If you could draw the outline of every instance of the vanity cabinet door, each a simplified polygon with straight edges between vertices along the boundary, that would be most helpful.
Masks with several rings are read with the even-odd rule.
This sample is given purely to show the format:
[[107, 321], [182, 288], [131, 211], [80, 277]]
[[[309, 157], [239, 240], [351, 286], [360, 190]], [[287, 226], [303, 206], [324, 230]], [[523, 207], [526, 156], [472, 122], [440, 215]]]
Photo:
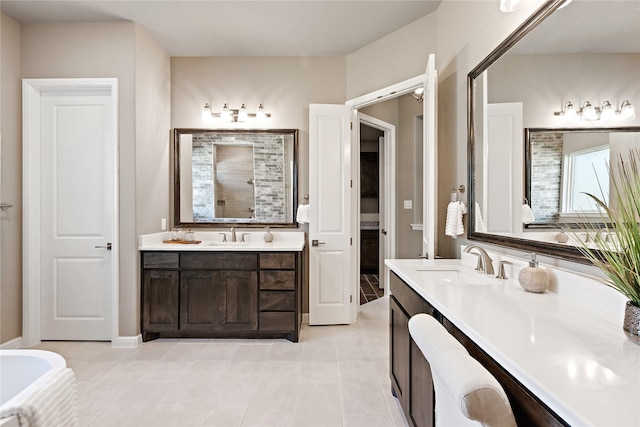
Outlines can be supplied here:
[[144, 270], [143, 274], [142, 299], [142, 331], [149, 332], [177, 331], [179, 326], [179, 272], [175, 270]]
[[180, 329], [195, 331], [256, 330], [257, 326], [257, 273], [249, 271], [182, 271], [180, 285]]
[[182, 271], [180, 281], [180, 329], [202, 331], [219, 329], [218, 325], [219, 319], [217, 305], [222, 295], [221, 290], [219, 272], [213, 271]]
[[256, 271], [219, 271], [220, 281], [218, 285], [220, 292], [217, 307], [220, 320], [220, 328], [223, 330], [257, 330], [258, 326], [258, 275]]
[[409, 382], [410, 337], [408, 327], [409, 318], [400, 307], [395, 298], [391, 295], [390, 302], [390, 373], [392, 385], [392, 392], [399, 400], [405, 414], [408, 413]]

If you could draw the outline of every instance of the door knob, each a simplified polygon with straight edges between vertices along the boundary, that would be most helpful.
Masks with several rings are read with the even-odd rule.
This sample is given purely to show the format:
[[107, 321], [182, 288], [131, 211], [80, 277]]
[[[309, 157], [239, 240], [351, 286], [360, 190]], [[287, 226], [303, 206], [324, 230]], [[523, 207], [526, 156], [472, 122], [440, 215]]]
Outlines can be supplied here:
[[387, 235], [387, 231], [384, 229], [382, 229], [381, 232], [383, 235]]
[[3, 202], [1, 203], [0, 204], [0, 209], [2, 210], [6, 210], [13, 207], [13, 204]]
[[317, 240], [312, 240], [312, 246], [316, 246], [323, 245], [327, 242], [320, 242]]
[[102, 246], [96, 245], [95, 248], [99, 248], [103, 249], [112, 250], [112, 243], [108, 242], [106, 246]]

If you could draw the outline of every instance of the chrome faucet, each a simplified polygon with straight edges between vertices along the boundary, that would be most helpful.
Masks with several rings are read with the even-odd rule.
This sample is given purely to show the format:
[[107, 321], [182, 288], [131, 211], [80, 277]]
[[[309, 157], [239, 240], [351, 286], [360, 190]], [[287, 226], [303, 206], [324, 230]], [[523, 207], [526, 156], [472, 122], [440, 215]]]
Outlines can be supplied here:
[[236, 242], [237, 240], [236, 235], [236, 231], [234, 227], [231, 227], [230, 231], [231, 237], [231, 242]]
[[[476, 245], [468, 245], [464, 250], [464, 252], [469, 253], [476, 254], [479, 258], [478, 265], [477, 269], [482, 272], [486, 274], [491, 274], [491, 275], [495, 274], [493, 265], [492, 260], [484, 249]], [[477, 249], [479, 252], [469, 252], [473, 249]]]

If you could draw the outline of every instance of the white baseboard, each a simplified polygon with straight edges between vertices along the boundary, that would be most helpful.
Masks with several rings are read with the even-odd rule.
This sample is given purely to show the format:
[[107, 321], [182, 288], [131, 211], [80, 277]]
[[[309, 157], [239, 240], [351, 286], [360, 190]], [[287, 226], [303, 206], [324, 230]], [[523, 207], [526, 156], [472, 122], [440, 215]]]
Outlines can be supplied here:
[[303, 323], [308, 324], [309, 322], [309, 314], [307, 313], [303, 313], [302, 321]]
[[142, 337], [140, 333], [136, 336], [119, 336], [116, 341], [112, 341], [111, 348], [135, 348], [139, 347], [142, 342]]
[[22, 343], [22, 337], [18, 337], [14, 339], [6, 342], [0, 345], [0, 349], [18, 349], [23, 348]]

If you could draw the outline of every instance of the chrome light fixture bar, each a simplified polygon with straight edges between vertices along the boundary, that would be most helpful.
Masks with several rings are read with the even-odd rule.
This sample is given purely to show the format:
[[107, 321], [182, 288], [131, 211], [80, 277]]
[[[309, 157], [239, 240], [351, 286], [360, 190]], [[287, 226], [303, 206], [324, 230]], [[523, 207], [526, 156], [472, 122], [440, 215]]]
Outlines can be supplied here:
[[264, 109], [263, 104], [260, 104], [256, 113], [249, 113], [244, 103], [243, 103], [239, 109], [229, 108], [226, 102], [219, 113], [213, 112], [209, 103], [207, 102], [204, 106], [202, 113], [202, 121], [207, 122], [215, 118], [219, 118], [226, 122], [246, 122], [249, 118], [261, 121], [271, 117], [271, 114], [265, 112]]
[[585, 101], [580, 109], [576, 109], [571, 101], [565, 102], [562, 110], [558, 112], [554, 112], [554, 116], [559, 116], [565, 119], [575, 119], [579, 117], [583, 121], [592, 121], [618, 119], [626, 119], [631, 120], [635, 119], [635, 107], [627, 100], [622, 102], [619, 110], [616, 110], [610, 101], [604, 101], [600, 108], [594, 106], [589, 101]]

